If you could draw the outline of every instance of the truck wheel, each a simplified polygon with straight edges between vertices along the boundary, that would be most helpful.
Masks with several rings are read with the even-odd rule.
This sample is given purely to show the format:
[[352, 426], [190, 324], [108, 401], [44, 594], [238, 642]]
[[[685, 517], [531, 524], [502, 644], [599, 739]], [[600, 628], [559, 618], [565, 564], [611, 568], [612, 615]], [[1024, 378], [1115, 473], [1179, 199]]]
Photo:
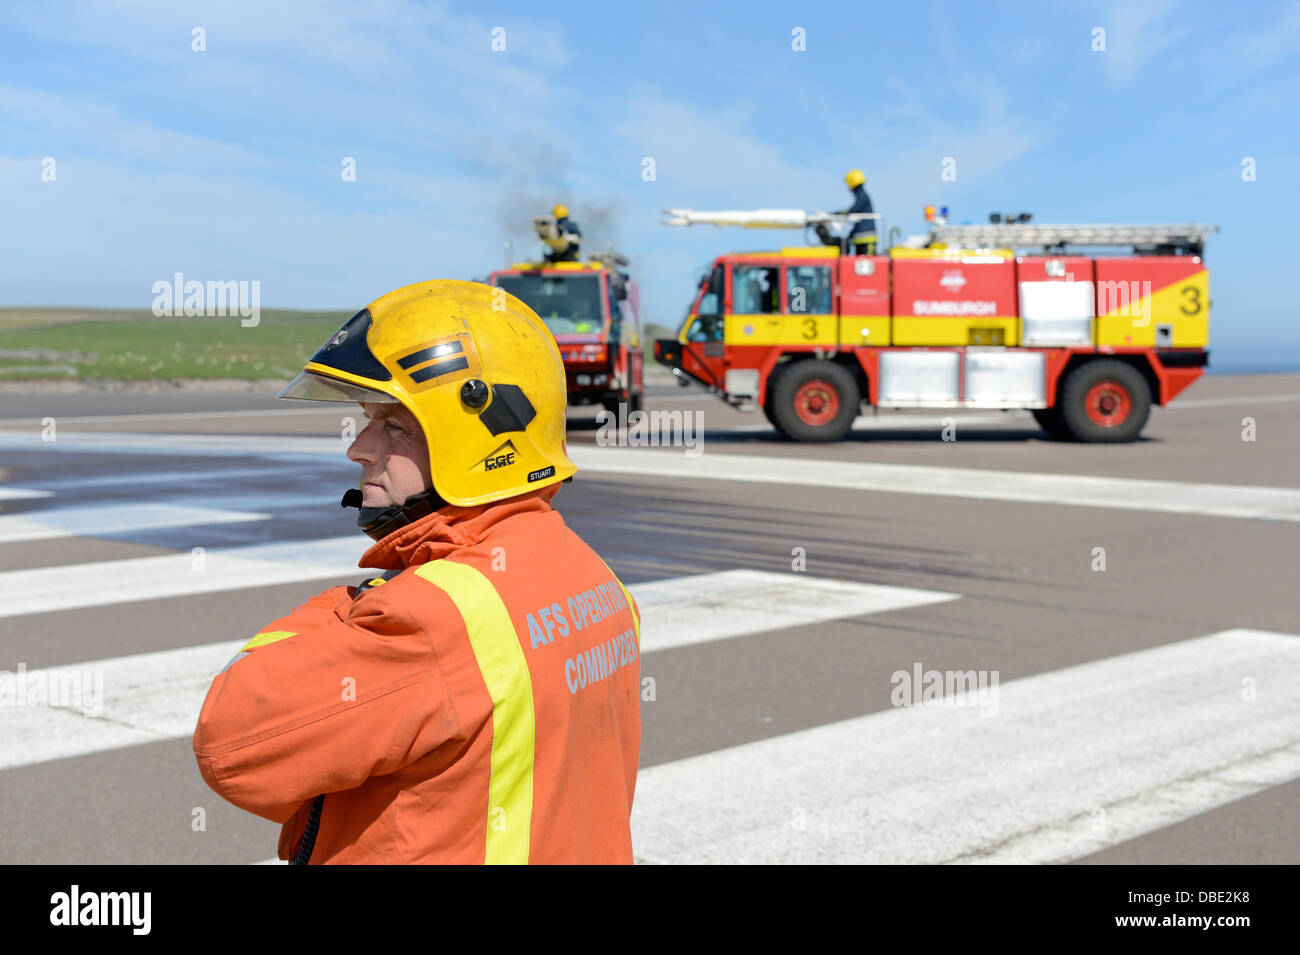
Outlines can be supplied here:
[[789, 435], [785, 433], [775, 413], [775, 406], [776, 388], [782, 371], [789, 366], [782, 364], [774, 366], [767, 380], [764, 401], [762, 410], [766, 418], [781, 438], [789, 439]]
[[1066, 380], [1060, 392], [1061, 417], [1068, 432], [1078, 441], [1115, 443], [1134, 441], [1148, 419], [1151, 403], [1150, 388], [1141, 373], [1127, 363], [1110, 358], [1088, 362], [1075, 369]]
[[802, 360], [784, 369], [774, 388], [772, 411], [779, 430], [794, 441], [825, 442], [840, 440], [850, 429], [859, 412], [860, 396], [858, 385], [849, 371], [834, 362], [823, 360]]
[[1049, 437], [1059, 440], [1067, 440], [1073, 437], [1065, 426], [1059, 405], [1046, 409], [1033, 409], [1032, 413], [1036, 421], [1042, 429]]
[[764, 405], [763, 410], [765, 416], [776, 432], [782, 438], [789, 439], [790, 436], [784, 432], [779, 421], [776, 416], [770, 401]]

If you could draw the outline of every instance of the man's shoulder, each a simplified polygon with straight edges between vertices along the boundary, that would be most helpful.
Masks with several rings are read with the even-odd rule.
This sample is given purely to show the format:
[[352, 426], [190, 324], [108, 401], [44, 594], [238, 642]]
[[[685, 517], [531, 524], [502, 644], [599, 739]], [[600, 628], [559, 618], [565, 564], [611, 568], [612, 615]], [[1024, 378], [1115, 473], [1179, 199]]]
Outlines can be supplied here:
[[[422, 616], [421, 611], [428, 599], [420, 599], [420, 589], [428, 585], [419, 579], [418, 571], [426, 564], [416, 564], [403, 568], [376, 572], [363, 580], [354, 593], [349, 619], [355, 620], [379, 617], [397, 618], [416, 618]], [[422, 627], [423, 621], [414, 619], [415, 626]]]

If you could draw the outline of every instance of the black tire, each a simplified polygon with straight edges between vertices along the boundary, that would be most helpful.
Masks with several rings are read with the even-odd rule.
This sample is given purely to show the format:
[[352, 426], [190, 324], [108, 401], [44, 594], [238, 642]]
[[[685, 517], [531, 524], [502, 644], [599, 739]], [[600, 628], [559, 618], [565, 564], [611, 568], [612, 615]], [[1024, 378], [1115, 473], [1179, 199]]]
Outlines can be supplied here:
[[1073, 436], [1066, 427], [1062, 418], [1060, 406], [1058, 405], [1048, 409], [1033, 409], [1032, 414], [1042, 430], [1051, 438], [1057, 440], [1070, 440]]
[[[1135, 440], [1148, 420], [1151, 404], [1151, 392], [1145, 377], [1130, 364], [1112, 359], [1101, 359], [1087, 362], [1073, 369], [1059, 390], [1061, 415], [1064, 427], [1075, 440], [1092, 443], [1121, 443]], [[1116, 423], [1106, 425], [1105, 418], [1114, 418]]]
[[764, 415], [780, 437], [788, 440], [789, 436], [783, 431], [774, 411], [776, 389], [781, 373], [789, 365], [779, 364], [773, 368], [767, 383], [764, 402], [762, 409]]
[[603, 406], [617, 417], [619, 410], [620, 404], [626, 404], [629, 418], [633, 412], [643, 410], [644, 395], [642, 390], [637, 390], [630, 384], [627, 390], [611, 397], [603, 398], [601, 402]]
[[638, 360], [634, 362], [636, 366], [635, 373], [632, 367], [632, 360], [629, 358], [629, 383], [628, 388], [629, 414], [635, 411], [640, 411], [644, 409], [644, 382], [642, 362]]
[[785, 433], [775, 415], [769, 405], [765, 405], [763, 411], [765, 416], [779, 437], [789, 440], [790, 436]]
[[[861, 399], [859, 388], [852, 374], [842, 366], [828, 360], [805, 360], [795, 362], [783, 370], [773, 389], [772, 414], [780, 431], [793, 440], [805, 442], [827, 442], [840, 440], [847, 434], [859, 412]], [[829, 405], [832, 416], [824, 422], [809, 422], [796, 408], [796, 398], [806, 385], [816, 389], [805, 396], [804, 401]], [[804, 405], [804, 415], [816, 414], [816, 408]]]

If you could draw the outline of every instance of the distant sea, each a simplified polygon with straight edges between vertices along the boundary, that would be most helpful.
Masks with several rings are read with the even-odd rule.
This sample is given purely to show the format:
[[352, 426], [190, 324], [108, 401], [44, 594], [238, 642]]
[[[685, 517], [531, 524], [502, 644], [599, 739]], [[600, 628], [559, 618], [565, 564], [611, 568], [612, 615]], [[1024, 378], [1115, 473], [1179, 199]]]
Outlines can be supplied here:
[[1288, 342], [1216, 343], [1211, 335], [1210, 346], [1210, 363], [1207, 369], [1207, 374], [1254, 374], [1300, 372], [1300, 341]]

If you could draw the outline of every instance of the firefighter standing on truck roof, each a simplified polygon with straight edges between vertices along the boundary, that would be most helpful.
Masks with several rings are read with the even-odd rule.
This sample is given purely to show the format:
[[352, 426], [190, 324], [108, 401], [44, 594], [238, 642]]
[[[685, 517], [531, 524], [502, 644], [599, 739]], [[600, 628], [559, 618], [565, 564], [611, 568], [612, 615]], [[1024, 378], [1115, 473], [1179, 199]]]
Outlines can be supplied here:
[[[877, 239], [874, 219], [863, 219], [852, 223], [847, 237], [849, 245], [848, 250], [851, 255], [874, 255]], [[848, 172], [845, 178], [846, 185], [854, 196], [854, 202], [849, 208], [835, 214], [873, 213], [873, 207], [865, 188], [865, 177], [861, 170], [855, 169]]]
[[556, 228], [561, 238], [567, 240], [567, 247], [548, 256], [551, 261], [577, 261], [581, 236], [580, 230], [576, 222], [569, 217], [569, 211], [565, 205], [559, 203], [553, 207], [553, 215], [556, 221]]
[[358, 565], [386, 571], [358, 586], [333, 586], [260, 630], [214, 680], [202, 708], [192, 744], [204, 781], [230, 803], [282, 825], [277, 855], [301, 863], [631, 863], [630, 819], [640, 745], [639, 612], [631, 596], [598, 555], [567, 526], [550, 501], [576, 470], [565, 450], [566, 381], [560, 351], [545, 325], [516, 297], [474, 282], [430, 281], [389, 292], [345, 323], [277, 397], [360, 403], [369, 421], [346, 452], [363, 472], [341, 503], [359, 508], [358, 524], [374, 541]]

